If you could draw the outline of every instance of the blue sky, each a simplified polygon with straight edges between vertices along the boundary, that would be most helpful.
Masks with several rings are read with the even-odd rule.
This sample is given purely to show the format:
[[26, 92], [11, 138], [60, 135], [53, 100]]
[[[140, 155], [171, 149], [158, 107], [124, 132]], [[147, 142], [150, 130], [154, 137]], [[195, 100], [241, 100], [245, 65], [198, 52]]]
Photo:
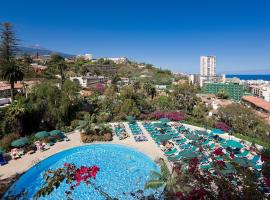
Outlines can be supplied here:
[[158, 67], [167, 68], [177, 72], [199, 72], [199, 56], [204, 55], [217, 55], [217, 71], [229, 73], [264, 73], [267, 69], [270, 75], [270, 0], [154, 0], [68, 0], [24, 1], [18, 0], [8, 1], [1, 1], [0, 16], [0, 21], [9, 21], [14, 24], [21, 43], [26, 46], [38, 44], [45, 48], [74, 54], [91, 53], [96, 57], [104, 56], [109, 57], [125, 56], [131, 59], [151, 63]]

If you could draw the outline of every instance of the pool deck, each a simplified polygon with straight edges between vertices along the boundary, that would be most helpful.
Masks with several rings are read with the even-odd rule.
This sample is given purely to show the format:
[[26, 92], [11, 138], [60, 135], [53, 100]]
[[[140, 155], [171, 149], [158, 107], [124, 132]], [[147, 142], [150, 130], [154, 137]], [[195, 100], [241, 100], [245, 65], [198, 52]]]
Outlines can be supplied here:
[[[132, 134], [127, 122], [123, 122], [126, 130], [130, 136], [123, 140], [119, 140], [118, 137], [114, 136], [113, 141], [107, 142], [82, 143], [79, 132], [74, 132], [68, 133], [68, 137], [70, 141], [59, 142], [52, 146], [47, 150], [42, 152], [38, 151], [33, 154], [29, 155], [23, 155], [21, 159], [15, 160], [11, 160], [5, 165], [0, 167], [0, 180], [11, 177], [16, 174], [20, 174], [24, 172], [40, 161], [45, 159], [59, 152], [75, 147], [84, 145], [99, 144], [116, 144], [123, 145], [128, 147], [133, 148], [147, 155], [153, 160], [160, 158], [164, 158], [167, 162], [167, 158], [165, 157], [163, 152], [157, 145], [145, 129], [142, 124], [143, 123], [138, 121], [138, 125], [142, 130], [145, 136], [147, 137], [148, 141], [144, 142], [135, 142]], [[184, 125], [192, 130], [206, 130], [203, 128], [185, 124]], [[241, 140], [235, 137], [224, 134], [220, 136], [225, 139], [233, 139], [238, 141]], [[256, 145], [258, 149], [262, 149], [262, 146]], [[252, 145], [248, 142], [246, 142], [247, 145]], [[169, 164], [168, 166], [170, 169], [171, 167]]]
[[145, 132], [147, 132], [141, 124], [139, 123], [140, 128], [142, 129], [148, 139], [148, 142], [135, 142], [130, 130], [128, 127], [127, 123], [124, 123], [127, 131], [131, 136], [123, 140], [120, 140], [116, 137], [114, 137], [113, 141], [109, 142], [102, 142], [86, 143], [82, 143], [79, 132], [73, 132], [68, 134], [69, 141], [59, 142], [52, 146], [47, 150], [42, 152], [38, 151], [33, 154], [27, 155], [23, 155], [21, 159], [15, 160], [11, 160], [5, 165], [0, 167], [0, 180], [3, 179], [8, 178], [16, 174], [20, 174], [24, 172], [40, 161], [45, 159], [52, 155], [67, 149], [79, 146], [103, 143], [110, 144], [117, 144], [127, 146], [135, 149], [147, 155], [153, 160], [157, 159], [161, 157], [166, 159], [163, 153], [153, 140], [150, 135]]

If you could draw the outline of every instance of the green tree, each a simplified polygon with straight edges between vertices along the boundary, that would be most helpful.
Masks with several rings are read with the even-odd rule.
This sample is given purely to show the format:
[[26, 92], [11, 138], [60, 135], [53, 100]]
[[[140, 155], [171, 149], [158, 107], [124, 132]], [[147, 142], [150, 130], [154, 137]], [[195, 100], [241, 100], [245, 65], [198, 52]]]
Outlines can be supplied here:
[[63, 86], [65, 79], [65, 73], [64, 73], [67, 67], [66, 63], [64, 59], [64, 58], [57, 54], [52, 54], [54, 55], [51, 55], [50, 65], [51, 65], [57, 69], [60, 74], [61, 80], [61, 88], [62, 90]]
[[10, 90], [11, 94], [11, 99], [13, 102], [14, 98], [14, 87], [16, 82], [17, 84], [17, 81], [21, 81], [23, 80], [24, 74], [21, 68], [16, 61], [15, 58], [16, 53], [17, 49], [17, 40], [12, 24], [11, 24], [7, 22], [2, 24], [1, 25], [1, 40], [2, 40], [0, 48], [0, 67], [2, 79], [6, 80], [10, 84], [11, 88]]
[[183, 111], [191, 115], [194, 107], [199, 101], [196, 95], [197, 90], [196, 89], [195, 87], [187, 84], [181, 84], [183, 85], [178, 85], [173, 88], [174, 89], [172, 93], [173, 102], [174, 102], [176, 109]]
[[139, 89], [140, 91], [141, 85], [140, 81], [135, 81], [132, 86], [133, 86], [135, 92], [138, 92]]
[[229, 98], [229, 94], [226, 90], [222, 89], [224, 90], [220, 90], [217, 94], [217, 97], [221, 99], [228, 99]]
[[24, 67], [28, 70], [26, 70], [28, 74], [30, 71], [30, 65], [33, 61], [32, 57], [28, 54], [26, 53], [25, 52], [22, 56], [23, 66], [24, 64]]
[[201, 122], [205, 120], [204, 119], [207, 115], [207, 110], [206, 106], [202, 103], [198, 103], [200, 104], [197, 104], [194, 108], [192, 112], [193, 118], [194, 116], [197, 120], [197, 121]]
[[220, 121], [224, 122], [230, 126], [234, 132], [253, 137], [258, 138], [262, 140], [269, 141], [269, 136], [267, 135], [269, 132], [269, 125], [266, 124], [252, 109], [248, 108], [243, 105], [235, 103], [219, 109], [217, 115], [217, 120]]
[[126, 99], [122, 102], [120, 110], [122, 114], [123, 113], [126, 116], [130, 116], [128, 115], [132, 116], [137, 117], [140, 115], [140, 111], [137, 106], [135, 101], [132, 99]]
[[171, 97], [169, 96], [162, 96], [164, 95], [160, 96], [157, 99], [156, 97], [155, 104], [156, 108], [159, 110], [172, 110], [173, 108], [173, 102]]

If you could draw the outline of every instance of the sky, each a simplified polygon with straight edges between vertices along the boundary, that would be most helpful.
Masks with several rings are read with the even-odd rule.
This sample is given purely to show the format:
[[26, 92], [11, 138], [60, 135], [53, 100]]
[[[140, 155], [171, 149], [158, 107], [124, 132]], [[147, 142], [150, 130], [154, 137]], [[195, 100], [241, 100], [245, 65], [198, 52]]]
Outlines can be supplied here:
[[91, 53], [95, 57], [124, 57], [141, 62], [151, 63], [158, 67], [176, 72], [195, 73], [199, 72], [199, 58], [203, 55], [217, 55], [217, 72], [222, 73], [255, 74], [266, 73], [270, 74], [270, 0], [264, 0], [54, 0], [38, 1], [29, 0], [25, 1], [19, 0], [1, 0], [0, 13], [0, 22], [8, 21], [14, 24], [17, 36], [21, 41], [21, 45], [26, 46], [39, 45], [44, 48], [71, 54], [78, 54]]

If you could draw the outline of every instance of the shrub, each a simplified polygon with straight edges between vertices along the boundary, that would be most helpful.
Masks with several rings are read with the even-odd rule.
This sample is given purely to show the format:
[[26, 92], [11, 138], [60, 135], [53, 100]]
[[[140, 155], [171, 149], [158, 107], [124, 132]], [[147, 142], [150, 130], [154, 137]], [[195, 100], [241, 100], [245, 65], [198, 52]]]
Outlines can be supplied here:
[[113, 137], [112, 133], [106, 133], [101, 135], [95, 134], [89, 134], [81, 133], [81, 139], [83, 143], [91, 143], [95, 141], [112, 141]]
[[175, 111], [171, 112], [165, 112], [157, 111], [155, 112], [151, 114], [150, 113], [150, 118], [157, 120], [161, 118], [167, 118], [171, 120], [172, 121], [180, 121], [185, 119], [184, 114], [185, 113]]
[[10, 149], [11, 142], [20, 137], [20, 135], [16, 133], [9, 133], [11, 134], [4, 135], [4, 136], [0, 141], [0, 147], [4, 148], [2, 149], [9, 151], [7, 150], [11, 150]]
[[222, 122], [218, 122], [215, 124], [215, 128], [220, 129], [225, 132], [227, 132], [231, 129], [226, 123]]
[[105, 90], [105, 88], [104, 84], [100, 83], [96, 83], [98, 84], [95, 84], [95, 92], [96, 90], [99, 94], [103, 94]]

